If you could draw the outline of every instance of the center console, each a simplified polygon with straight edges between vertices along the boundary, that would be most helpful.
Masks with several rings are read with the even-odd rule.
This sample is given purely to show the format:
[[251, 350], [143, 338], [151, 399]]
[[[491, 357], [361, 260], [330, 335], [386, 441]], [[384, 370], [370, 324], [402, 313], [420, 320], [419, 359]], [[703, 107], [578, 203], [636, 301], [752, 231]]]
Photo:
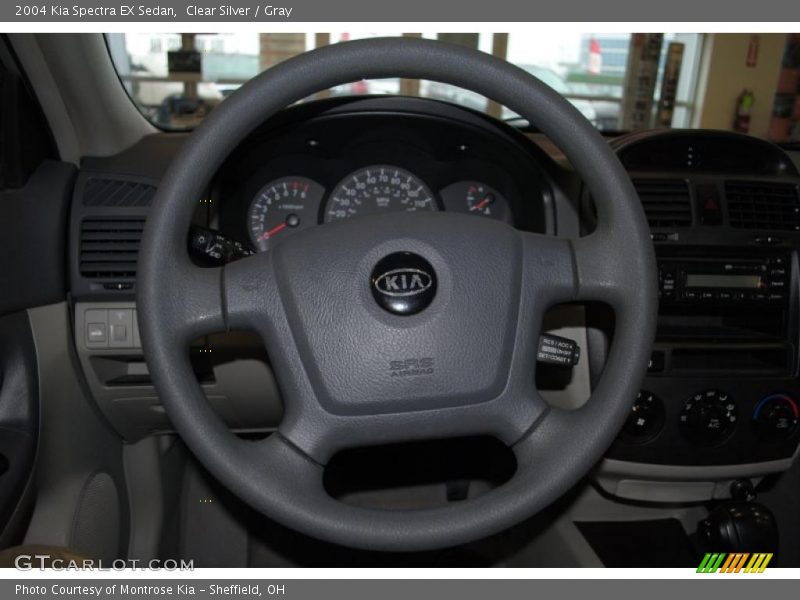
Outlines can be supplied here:
[[789, 293], [796, 266], [787, 250], [752, 251], [745, 257], [739, 249], [715, 249], [709, 257], [709, 248], [669, 248], [659, 251], [660, 306], [657, 336], [645, 385], [613, 454], [614, 458], [638, 460], [645, 445], [647, 462], [669, 465], [702, 465], [737, 464], [778, 460], [791, 457], [797, 444], [793, 438], [798, 424], [798, 405], [795, 398], [800, 390], [795, 379], [796, 331], [797, 296]]
[[[737, 478], [756, 478], [787, 469], [797, 452], [800, 435], [800, 383], [798, 379], [798, 249], [800, 245], [800, 178], [777, 147], [740, 135], [727, 140], [729, 152], [758, 157], [758, 162], [731, 174], [713, 159], [723, 133], [713, 137], [707, 145], [695, 135], [675, 132], [637, 139], [620, 146], [619, 154], [630, 171], [652, 229], [658, 264], [659, 308], [657, 334], [648, 372], [625, 427], [601, 467], [599, 481], [612, 494], [633, 499], [648, 500], [698, 500], [729, 496], [730, 483]], [[675, 156], [658, 164], [672, 165], [669, 170], [656, 170], [647, 155]], [[669, 489], [659, 485], [669, 480]]]

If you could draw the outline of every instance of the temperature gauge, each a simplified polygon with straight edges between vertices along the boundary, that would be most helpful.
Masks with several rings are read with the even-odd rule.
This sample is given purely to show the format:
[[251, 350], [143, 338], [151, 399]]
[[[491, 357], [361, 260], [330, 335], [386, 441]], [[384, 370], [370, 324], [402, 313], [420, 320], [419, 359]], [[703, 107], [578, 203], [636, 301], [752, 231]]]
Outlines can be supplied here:
[[510, 223], [512, 223], [511, 213], [507, 202], [503, 196], [495, 189], [485, 183], [476, 181], [462, 181], [450, 185], [441, 191], [441, 196], [447, 211], [460, 212], [492, 218]]

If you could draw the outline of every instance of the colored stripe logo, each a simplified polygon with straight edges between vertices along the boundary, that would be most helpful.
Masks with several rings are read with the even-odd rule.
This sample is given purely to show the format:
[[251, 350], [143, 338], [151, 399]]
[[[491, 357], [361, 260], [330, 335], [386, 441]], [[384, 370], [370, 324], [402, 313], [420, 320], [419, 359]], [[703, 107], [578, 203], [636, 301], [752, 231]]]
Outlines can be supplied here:
[[695, 572], [699, 573], [763, 573], [773, 556], [773, 553], [706, 553], [699, 566]]

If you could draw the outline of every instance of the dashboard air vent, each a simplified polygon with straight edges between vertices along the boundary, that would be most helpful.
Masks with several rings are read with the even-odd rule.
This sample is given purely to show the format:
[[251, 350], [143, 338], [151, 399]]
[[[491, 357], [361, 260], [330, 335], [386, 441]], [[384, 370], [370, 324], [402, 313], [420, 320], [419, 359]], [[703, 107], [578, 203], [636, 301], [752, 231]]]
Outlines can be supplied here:
[[149, 206], [157, 188], [148, 184], [122, 180], [92, 177], [86, 181], [83, 194], [83, 204], [89, 206], [145, 207]]
[[141, 218], [86, 218], [81, 225], [79, 265], [81, 277], [93, 279], [112, 279], [133, 278], [136, 274], [136, 263], [145, 220]]
[[762, 182], [727, 181], [725, 187], [730, 225], [737, 228], [784, 231], [800, 231], [800, 196], [796, 185], [786, 183]]
[[651, 180], [637, 180], [633, 182], [641, 202], [649, 224], [651, 228], [678, 227], [687, 227], [692, 225], [692, 217], [691, 202], [687, 182], [680, 180]]

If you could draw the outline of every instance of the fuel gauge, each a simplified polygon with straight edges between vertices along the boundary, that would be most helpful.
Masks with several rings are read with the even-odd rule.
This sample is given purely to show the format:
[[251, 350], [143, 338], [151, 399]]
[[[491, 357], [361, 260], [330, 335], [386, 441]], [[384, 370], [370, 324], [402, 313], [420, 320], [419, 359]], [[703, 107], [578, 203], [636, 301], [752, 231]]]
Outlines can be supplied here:
[[499, 192], [486, 183], [475, 181], [462, 181], [450, 185], [443, 189], [440, 194], [446, 210], [471, 214], [497, 219], [508, 223], [512, 223], [511, 215], [507, 201]]

